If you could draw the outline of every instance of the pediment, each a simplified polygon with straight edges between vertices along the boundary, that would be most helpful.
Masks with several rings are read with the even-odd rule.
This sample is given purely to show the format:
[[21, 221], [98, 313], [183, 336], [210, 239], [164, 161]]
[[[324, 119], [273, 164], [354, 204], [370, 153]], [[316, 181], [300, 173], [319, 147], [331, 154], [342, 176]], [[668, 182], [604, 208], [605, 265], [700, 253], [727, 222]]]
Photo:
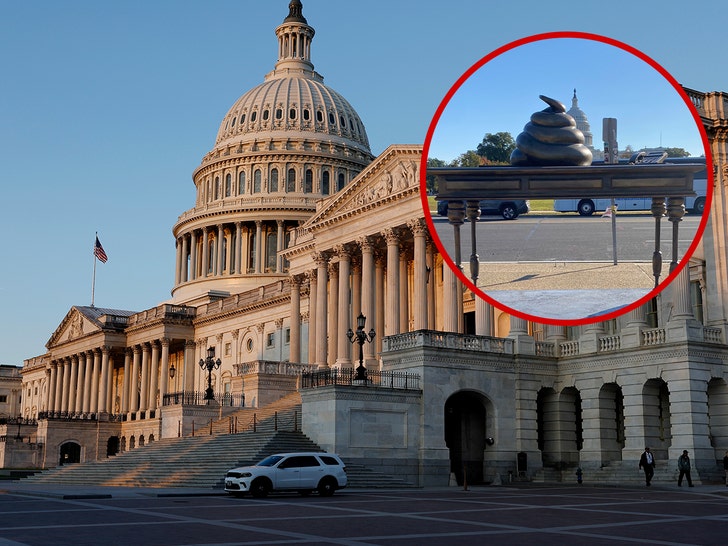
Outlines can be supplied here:
[[392, 145], [379, 156], [344, 189], [323, 202], [318, 212], [303, 225], [314, 232], [317, 227], [326, 225], [343, 217], [355, 215], [406, 198], [419, 191], [419, 176], [422, 146], [418, 145]]

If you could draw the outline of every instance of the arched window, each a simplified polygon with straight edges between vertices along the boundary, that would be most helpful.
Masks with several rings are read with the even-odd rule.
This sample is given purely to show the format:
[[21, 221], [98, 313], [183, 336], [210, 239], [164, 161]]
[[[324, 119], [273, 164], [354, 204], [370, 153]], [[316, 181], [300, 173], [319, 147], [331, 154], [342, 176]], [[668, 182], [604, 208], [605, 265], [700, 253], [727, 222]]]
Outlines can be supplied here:
[[338, 174], [338, 178], [337, 191], [341, 190], [344, 188], [345, 182], [345, 178], [343, 173]]
[[312, 193], [313, 191], [313, 174], [312, 170], [308, 169], [307, 169], [305, 173], [304, 193]]
[[277, 250], [277, 235], [275, 232], [267, 233], [266, 240], [266, 259], [265, 264], [266, 272], [272, 272], [276, 270]]
[[244, 170], [239, 173], [238, 194], [241, 195], [245, 193], [245, 185], [246, 179]]
[[303, 118], [306, 122], [307, 121], [310, 119], [310, 112], [308, 109], [304, 109], [303, 112]]
[[262, 118], [265, 121], [267, 121], [269, 117], [269, 110], [267, 109], [263, 111]]
[[275, 118], [278, 120], [282, 119], [282, 110], [281, 108], [277, 108], [275, 112]]
[[232, 179], [231, 174], [228, 173], [226, 176], [225, 189], [225, 197], [230, 197], [232, 192]]
[[251, 114], [251, 122], [255, 122], [257, 118], [257, 111], [253, 111]]
[[331, 125], [335, 125], [336, 120], [334, 114], [330, 112], [329, 115], [329, 122]]
[[287, 182], [287, 186], [286, 191], [289, 192], [295, 192], [296, 190], [296, 175], [295, 170], [292, 168], [288, 170]]
[[329, 195], [330, 193], [330, 174], [328, 171], [324, 171], [322, 177], [322, 184], [321, 193], [324, 195]]
[[292, 107], [289, 111], [289, 117], [291, 120], [295, 120], [296, 118], [296, 110], [293, 108]]
[[261, 173], [260, 169], [256, 169], [254, 173], [253, 189], [253, 193], [260, 193], [261, 191], [262, 184], [261, 179]]
[[278, 169], [275, 168], [271, 170], [270, 179], [270, 184], [269, 191], [272, 192], [278, 192]]
[[214, 188], [214, 199], [216, 200], [220, 198], [220, 181], [219, 177], [215, 177]]
[[215, 258], [215, 254], [216, 239], [212, 238], [209, 240], [208, 255], [208, 269], [207, 274], [209, 275], [214, 272]]
[[323, 122], [324, 118], [323, 116], [323, 112], [321, 110], [317, 110], [316, 114], [316, 118], [318, 122]]

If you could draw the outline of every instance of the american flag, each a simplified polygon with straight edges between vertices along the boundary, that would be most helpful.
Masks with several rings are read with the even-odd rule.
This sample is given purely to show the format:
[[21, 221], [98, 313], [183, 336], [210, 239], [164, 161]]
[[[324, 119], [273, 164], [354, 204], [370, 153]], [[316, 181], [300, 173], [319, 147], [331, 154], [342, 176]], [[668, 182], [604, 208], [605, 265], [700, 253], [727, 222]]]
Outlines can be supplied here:
[[94, 248], [94, 253], [95, 257], [103, 263], [107, 263], [108, 257], [101, 244], [97, 235]]

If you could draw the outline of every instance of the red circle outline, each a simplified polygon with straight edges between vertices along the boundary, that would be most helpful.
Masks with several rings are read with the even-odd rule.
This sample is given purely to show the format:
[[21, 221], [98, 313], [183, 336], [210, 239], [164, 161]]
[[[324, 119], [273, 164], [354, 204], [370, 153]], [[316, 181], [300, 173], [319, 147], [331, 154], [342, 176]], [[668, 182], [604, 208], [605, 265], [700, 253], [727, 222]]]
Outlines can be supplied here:
[[[713, 198], [713, 162], [708, 137], [697, 109], [683, 88], [672, 75], [653, 59], [630, 45], [602, 35], [573, 31], [557, 31], [532, 35], [519, 39], [499, 47], [476, 62], [454, 83], [440, 103], [429, 125], [424, 143], [420, 167], [420, 196], [426, 222], [431, 235], [444, 261], [472, 293], [498, 308], [512, 315], [525, 320], [543, 324], [562, 326], [577, 326], [603, 322], [619, 317], [643, 305], [656, 296], [673, 281], [686, 265], [700, 243], [707, 224]], [[485, 64], [504, 53], [522, 45], [553, 38], [576, 38], [601, 42], [621, 49], [637, 57], [648, 64], [665, 78], [679, 94], [691, 113], [701, 135], [706, 161], [706, 208], [692, 242], [673, 271], [646, 295], [630, 304], [608, 313], [579, 319], [560, 319], [531, 315], [509, 307], [496, 300], [475, 286], [453, 262], [441, 241], [434, 226], [429, 206], [426, 184], [427, 165], [429, 148], [437, 124], [445, 108], [464, 82]]]

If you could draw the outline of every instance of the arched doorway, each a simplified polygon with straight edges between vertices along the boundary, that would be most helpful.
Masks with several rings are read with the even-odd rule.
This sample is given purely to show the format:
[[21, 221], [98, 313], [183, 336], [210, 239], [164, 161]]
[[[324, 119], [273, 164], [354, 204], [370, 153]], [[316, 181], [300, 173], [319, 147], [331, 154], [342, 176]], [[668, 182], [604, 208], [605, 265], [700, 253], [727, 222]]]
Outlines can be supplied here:
[[486, 445], [487, 432], [486, 427], [486, 408], [487, 400], [480, 394], [470, 391], [462, 391], [452, 395], [445, 403], [445, 439], [450, 455], [450, 471], [455, 475], [458, 485], [484, 483], [484, 452]]
[[651, 447], [653, 453], [657, 459], [667, 460], [672, 436], [671, 428], [670, 393], [666, 382], [661, 379], [650, 379], [644, 384], [642, 394], [644, 422], [644, 431], [645, 445]]
[[81, 447], [78, 443], [73, 441], [69, 441], [61, 445], [60, 450], [60, 459], [59, 463], [60, 465], [76, 463], [80, 462], [81, 451]]
[[120, 440], [118, 436], [112, 436], [108, 438], [107, 445], [107, 454], [106, 452], [107, 457], [114, 456], [119, 452], [120, 448]]

